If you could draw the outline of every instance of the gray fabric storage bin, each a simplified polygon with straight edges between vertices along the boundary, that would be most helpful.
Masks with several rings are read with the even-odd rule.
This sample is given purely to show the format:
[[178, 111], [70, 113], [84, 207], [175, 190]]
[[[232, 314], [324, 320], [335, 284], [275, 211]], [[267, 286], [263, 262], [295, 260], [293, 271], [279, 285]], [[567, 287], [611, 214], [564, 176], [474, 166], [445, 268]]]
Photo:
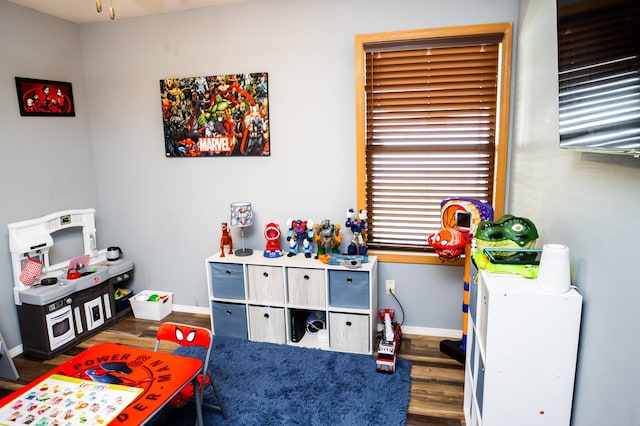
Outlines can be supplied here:
[[329, 270], [329, 303], [331, 307], [336, 307], [362, 309], [369, 309], [370, 303], [369, 277], [368, 272], [347, 271], [338, 270]]
[[243, 265], [239, 264], [217, 263], [210, 263], [211, 270], [212, 290], [215, 298], [232, 299], [245, 300], [245, 295], [244, 282]]
[[246, 305], [228, 303], [212, 302], [212, 308], [214, 324], [214, 334], [217, 335], [248, 339], [248, 331], [246, 309]]

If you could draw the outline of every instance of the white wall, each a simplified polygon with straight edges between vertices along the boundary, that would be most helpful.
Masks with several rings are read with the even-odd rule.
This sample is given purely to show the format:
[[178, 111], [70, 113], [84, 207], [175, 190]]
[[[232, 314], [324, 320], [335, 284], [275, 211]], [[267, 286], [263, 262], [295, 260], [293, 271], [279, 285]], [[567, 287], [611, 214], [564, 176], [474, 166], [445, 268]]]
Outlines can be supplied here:
[[640, 159], [610, 155], [587, 154], [558, 149], [557, 71], [554, 0], [523, 0], [521, 4], [516, 103], [512, 158], [510, 211], [528, 216], [534, 221], [541, 234], [541, 243], [556, 242], [570, 246], [572, 277], [584, 299], [576, 388], [572, 424], [577, 426], [640, 425], [640, 409], [635, 396], [640, 373], [635, 361], [640, 348], [636, 333], [640, 323], [637, 313], [637, 305], [640, 289], [636, 266], [640, 258], [640, 228], [635, 225], [640, 207]]

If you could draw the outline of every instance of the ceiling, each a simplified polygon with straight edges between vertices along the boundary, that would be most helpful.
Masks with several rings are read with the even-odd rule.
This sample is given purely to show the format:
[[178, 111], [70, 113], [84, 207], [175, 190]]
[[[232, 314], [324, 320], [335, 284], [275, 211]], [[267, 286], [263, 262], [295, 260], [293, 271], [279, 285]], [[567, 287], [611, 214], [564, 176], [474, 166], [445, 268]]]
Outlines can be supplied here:
[[77, 23], [90, 23], [110, 20], [109, 7], [113, 7], [115, 11], [115, 18], [118, 19], [180, 11], [215, 5], [233, 3], [239, 3], [248, 0], [101, 0], [103, 12], [97, 13], [96, 0], [8, 0], [14, 3], [31, 9], [69, 21]]

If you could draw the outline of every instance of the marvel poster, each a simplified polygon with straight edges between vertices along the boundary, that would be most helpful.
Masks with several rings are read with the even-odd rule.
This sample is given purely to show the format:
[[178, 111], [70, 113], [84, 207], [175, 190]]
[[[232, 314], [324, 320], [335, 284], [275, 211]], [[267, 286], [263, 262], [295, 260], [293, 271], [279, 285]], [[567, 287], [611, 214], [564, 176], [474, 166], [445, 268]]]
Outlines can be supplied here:
[[233, 156], [270, 156], [268, 93], [268, 73], [237, 74], [165, 79], [160, 81], [165, 149], [166, 157], [210, 157]]

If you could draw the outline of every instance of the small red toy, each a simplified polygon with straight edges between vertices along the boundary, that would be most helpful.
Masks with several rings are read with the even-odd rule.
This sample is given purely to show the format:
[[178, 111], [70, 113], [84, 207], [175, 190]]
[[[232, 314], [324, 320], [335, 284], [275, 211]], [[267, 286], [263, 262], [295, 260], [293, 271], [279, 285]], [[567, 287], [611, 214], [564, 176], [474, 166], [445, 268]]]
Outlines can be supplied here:
[[266, 246], [264, 253], [264, 257], [268, 257], [273, 258], [282, 256], [283, 252], [282, 252], [279, 240], [281, 236], [281, 230], [278, 224], [271, 222], [265, 226], [264, 236], [267, 241]]
[[384, 325], [383, 337], [379, 344], [376, 362], [376, 372], [395, 373], [397, 356], [400, 347], [400, 343], [402, 333], [400, 324], [394, 320], [395, 310], [386, 308], [379, 310], [379, 316]]
[[221, 225], [222, 232], [222, 236], [220, 241], [221, 257], [225, 257], [225, 253], [224, 249], [225, 245], [229, 246], [228, 254], [233, 254], [233, 246], [232, 239], [229, 228], [227, 222], [222, 222]]
[[433, 234], [428, 237], [427, 242], [436, 252], [442, 259], [456, 259], [464, 253], [465, 247], [471, 240], [471, 235], [467, 232], [463, 232], [455, 228], [443, 228], [437, 233]]

